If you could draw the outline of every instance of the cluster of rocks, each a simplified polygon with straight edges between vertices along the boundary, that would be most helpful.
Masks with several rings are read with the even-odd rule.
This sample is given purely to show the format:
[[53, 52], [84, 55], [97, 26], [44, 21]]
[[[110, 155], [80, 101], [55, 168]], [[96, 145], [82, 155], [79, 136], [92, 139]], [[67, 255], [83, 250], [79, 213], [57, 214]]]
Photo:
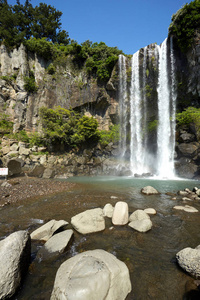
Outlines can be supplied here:
[[175, 166], [176, 171], [179, 176], [185, 178], [191, 179], [196, 178], [194, 179], [199, 179], [200, 169], [199, 167], [200, 163], [200, 148], [199, 137], [196, 129], [195, 126], [182, 126], [177, 132], [177, 137], [176, 154], [177, 154]]
[[103, 175], [114, 174], [119, 175], [121, 171], [117, 167], [117, 163], [115, 157], [116, 151], [116, 146], [111, 143], [103, 148], [99, 145], [94, 149], [89, 150], [89, 149], [84, 150], [82, 154], [68, 153], [62, 155], [48, 154], [46, 147], [39, 147], [35, 146], [31, 147], [28, 143], [15, 141], [7, 138], [2, 138], [1, 149], [2, 156], [1, 160], [2, 166], [8, 167], [10, 176], [24, 173], [32, 177], [49, 178], [60, 177], [64, 177], [64, 178], [76, 175]]
[[[69, 224], [66, 220], [52, 220], [41, 226], [30, 234], [26, 231], [19, 231], [12, 234], [0, 241], [0, 266], [1, 270], [0, 279], [0, 298], [5, 299], [14, 295], [19, 287], [23, 278], [26, 274], [30, 263], [31, 251], [31, 241], [35, 240], [45, 242], [38, 251], [35, 259], [39, 261], [47, 260], [66, 251], [74, 233], [73, 229], [81, 234], [86, 234], [103, 231], [106, 226], [105, 218], [110, 218], [114, 226], [123, 226], [128, 224], [129, 227], [139, 232], [148, 232], [152, 227], [152, 222], [149, 215], [156, 215], [156, 210], [152, 208], [148, 208], [143, 210], [137, 209], [133, 213], [129, 213], [128, 203], [121, 201], [117, 201], [114, 207], [108, 202], [103, 208], [98, 208], [90, 209], [76, 215], [71, 218], [72, 229], [66, 229]], [[112, 254], [105, 251], [97, 249], [97, 250], [88, 251], [78, 254], [62, 263], [57, 272], [51, 296], [51, 300], [68, 299], [81, 299], [94, 300], [98, 294], [99, 299], [111, 300], [115, 299], [124, 300], [131, 290], [131, 285], [129, 271], [126, 265]], [[194, 249], [188, 248], [181, 250], [176, 256], [178, 264], [193, 276], [200, 277], [200, 245]], [[146, 195], [155, 195], [160, 193], [157, 190], [150, 186], [146, 186], [140, 191]], [[200, 189], [194, 188], [193, 192], [188, 189], [183, 191], [179, 191], [179, 195], [186, 196], [184, 193], [188, 194], [192, 197], [200, 195]], [[113, 227], [108, 228], [112, 231]]]
[[[191, 190], [187, 188], [182, 191], [180, 191], [179, 190], [178, 195], [181, 196], [181, 200], [183, 201], [183, 203], [187, 202], [186, 203], [196, 200], [199, 201], [200, 199], [200, 189], [199, 189], [196, 187], [194, 187], [192, 192]], [[188, 212], [198, 212], [198, 210], [194, 207], [190, 205], [186, 204], [187, 205], [178, 205], [174, 206], [174, 209], [178, 210], [182, 210]], [[175, 200], [176, 200], [176, 198], [172, 198]]]
[[103, 209], [99, 208], [87, 210], [71, 218], [71, 224], [79, 233], [84, 234], [101, 231], [105, 229], [105, 217], [112, 218], [112, 224], [120, 226], [128, 224], [132, 228], [140, 232], [145, 232], [149, 231], [152, 227], [152, 222], [150, 219], [149, 214], [156, 214], [156, 212], [153, 208], [149, 208], [144, 210], [139, 209], [135, 211], [129, 216], [129, 211], [127, 203], [122, 201], [120, 201], [115, 204], [115, 207], [108, 203]]
[[[57, 272], [51, 298], [53, 300], [66, 299], [97, 299], [97, 294], [99, 299], [103, 299], [110, 300], [115, 299], [124, 300], [131, 290], [131, 285], [129, 271], [125, 263], [117, 259], [114, 255], [102, 250], [97, 249], [92, 251], [87, 251], [70, 258], [61, 265]], [[36, 240], [46, 242], [38, 251], [35, 259], [40, 261], [49, 259], [50, 257], [55, 256], [65, 251], [72, 237], [73, 233], [73, 229], [65, 229], [69, 223], [63, 220], [51, 220], [34, 231], [30, 234], [26, 231], [19, 231], [12, 234], [0, 242], [0, 265], [1, 269], [0, 282], [0, 298], [5, 299], [9, 298], [15, 294], [20, 285], [22, 280], [26, 273], [30, 262], [31, 252], [31, 241]], [[103, 209], [97, 209], [86, 211], [88, 219], [82, 220], [82, 230], [77, 230], [86, 233], [100, 231], [106, 228], [101, 226], [100, 211], [103, 219]], [[76, 230], [76, 218], [80, 218], [80, 214], [71, 218], [71, 223]], [[108, 204], [104, 209], [104, 213], [109, 214], [110, 208]]]
[[[96, 299], [97, 293], [100, 299], [110, 300], [115, 299], [123, 300], [131, 290], [131, 283], [128, 269], [124, 263], [119, 260], [113, 255], [103, 250], [87, 251], [70, 258], [61, 265], [57, 272], [53, 289], [51, 299]], [[27, 272], [30, 261], [31, 251], [31, 241], [36, 240], [46, 242], [38, 251], [35, 259], [40, 261], [45, 260], [64, 252], [66, 250], [73, 235], [73, 230], [65, 228], [70, 224], [66, 221], [62, 220], [51, 220], [34, 231], [30, 234], [26, 231], [19, 231], [12, 234], [0, 242], [0, 265], [1, 269], [0, 282], [0, 299], [8, 298], [15, 294], [20, 285], [23, 278]], [[137, 210], [129, 215], [129, 210], [126, 202], [119, 201], [113, 206], [109, 203], [105, 205], [103, 209], [99, 208], [90, 209], [76, 215], [71, 218], [71, 224], [74, 229], [82, 234], [88, 234], [94, 232], [99, 232], [105, 229], [105, 217], [111, 218], [113, 225], [119, 226], [128, 224], [132, 228], [140, 232], [145, 232], [151, 229], [152, 225], [149, 214], [157, 214], [154, 209]], [[143, 190], [149, 193], [150, 187], [148, 187]], [[159, 193], [152, 188], [152, 192]]]

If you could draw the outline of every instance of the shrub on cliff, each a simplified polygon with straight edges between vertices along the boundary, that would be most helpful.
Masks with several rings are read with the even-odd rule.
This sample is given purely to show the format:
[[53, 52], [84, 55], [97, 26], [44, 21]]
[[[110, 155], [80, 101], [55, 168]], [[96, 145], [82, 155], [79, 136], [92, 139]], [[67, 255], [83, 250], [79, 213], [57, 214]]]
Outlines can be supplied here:
[[189, 125], [193, 124], [195, 127], [196, 132], [198, 137], [200, 133], [200, 108], [190, 107], [189, 107], [180, 113], [177, 113], [176, 116], [177, 124], [178, 126], [185, 125]]
[[88, 146], [91, 144], [96, 143], [99, 139], [98, 122], [92, 117], [82, 116], [78, 113], [73, 110], [68, 110], [60, 107], [56, 107], [53, 109], [49, 109], [43, 106], [40, 110], [40, 116], [43, 128], [44, 138], [48, 144], [63, 144], [71, 148], [77, 147]]
[[186, 52], [191, 46], [194, 39], [195, 32], [200, 26], [200, 1], [198, 0], [194, 0], [196, 1], [193, 1], [188, 4], [188, 3], [179, 10], [178, 9], [177, 13], [172, 16], [172, 22], [169, 27], [169, 34], [170, 34], [174, 35], [177, 39], [178, 44], [180, 48], [183, 52]]
[[120, 127], [119, 124], [115, 124], [115, 125], [110, 126], [109, 130], [104, 130], [100, 131], [100, 143], [104, 146], [108, 145], [111, 141], [112, 142], [114, 143], [119, 142], [120, 138], [120, 129], [119, 131]]
[[13, 130], [13, 122], [11, 122], [8, 115], [4, 114], [3, 113], [0, 117], [0, 136], [3, 136], [4, 134], [8, 134], [12, 132]]

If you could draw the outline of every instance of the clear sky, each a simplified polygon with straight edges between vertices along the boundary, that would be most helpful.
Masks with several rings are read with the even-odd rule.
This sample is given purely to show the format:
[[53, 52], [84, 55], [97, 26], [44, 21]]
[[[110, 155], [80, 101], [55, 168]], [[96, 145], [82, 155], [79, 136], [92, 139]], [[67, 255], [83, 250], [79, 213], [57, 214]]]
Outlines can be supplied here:
[[[132, 54], [141, 48], [152, 43], [161, 44], [167, 36], [168, 32], [168, 28], [171, 22], [171, 16], [184, 5], [192, 1], [178, 0], [94, 0], [43, 0], [32, 0], [31, 2], [34, 7], [41, 2], [55, 7], [55, 8], [63, 13], [61, 18], [62, 28], [68, 32], [70, 38], [75, 40], [80, 44], [87, 40], [94, 42], [105, 42], [108, 46], [117, 47], [126, 54]], [[12, 5], [16, 4], [16, 0], [8, 0], [8, 4]], [[24, 0], [19, 1], [24, 5]]]

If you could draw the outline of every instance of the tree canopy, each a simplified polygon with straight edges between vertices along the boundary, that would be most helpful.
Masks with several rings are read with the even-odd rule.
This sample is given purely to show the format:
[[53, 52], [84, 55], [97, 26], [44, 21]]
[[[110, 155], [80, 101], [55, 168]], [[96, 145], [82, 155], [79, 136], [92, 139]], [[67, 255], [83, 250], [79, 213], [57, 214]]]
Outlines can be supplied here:
[[46, 38], [47, 41], [51, 41], [54, 43], [61, 43], [65, 45], [69, 44], [69, 35], [65, 30], [61, 30], [61, 23], [60, 19], [63, 13], [59, 11], [53, 7], [44, 3], [41, 3], [37, 6], [33, 7], [30, 0], [26, 0], [23, 6], [19, 0], [17, 0], [15, 5], [9, 5], [6, 0], [0, 0], [0, 42], [4, 42], [5, 45], [12, 47], [20, 45], [23, 42], [30, 39], [32, 37], [37, 39]]

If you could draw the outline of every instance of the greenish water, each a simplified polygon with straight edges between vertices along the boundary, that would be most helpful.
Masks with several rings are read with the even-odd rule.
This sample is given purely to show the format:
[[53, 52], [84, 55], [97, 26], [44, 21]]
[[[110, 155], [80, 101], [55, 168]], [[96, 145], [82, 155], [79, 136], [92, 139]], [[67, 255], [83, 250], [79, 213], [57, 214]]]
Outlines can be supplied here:
[[[132, 284], [132, 292], [128, 295], [127, 300], [144, 300], [148, 299], [163, 300], [199, 299], [199, 295], [193, 283], [194, 279], [184, 272], [177, 266], [175, 256], [178, 251], [186, 247], [195, 247], [200, 244], [200, 213], [190, 213], [175, 210], [173, 206], [187, 204], [193, 206], [200, 211], [200, 201], [196, 200], [185, 203], [180, 199], [172, 200], [173, 196], [165, 194], [168, 192], [176, 194], [178, 190], [182, 190], [187, 187], [191, 189], [195, 186], [200, 187], [200, 181], [143, 179], [127, 177], [74, 177], [67, 180], [77, 184], [70, 191], [49, 196], [45, 196], [29, 199], [0, 209], [0, 235], [1, 239], [17, 230], [25, 229], [31, 232], [42, 224], [53, 218], [57, 220], [63, 219], [69, 222], [72, 216], [87, 209], [98, 207], [102, 208], [107, 203], [114, 205], [118, 201], [127, 201], [130, 213], [137, 209], [142, 209], [150, 207], [156, 209], [157, 214], [151, 217], [154, 226], [148, 233], [139, 233], [127, 226], [113, 226], [110, 219], [106, 218], [106, 228], [103, 232], [85, 235], [74, 232], [74, 237], [66, 252], [58, 257], [47, 260], [38, 261], [34, 258], [42, 244], [33, 242], [32, 249], [32, 264], [20, 291], [13, 299], [18, 300], [36, 299], [45, 300], [50, 298], [56, 272], [62, 262], [80, 252], [100, 248], [112, 253], [125, 262], [129, 270]], [[141, 188], [150, 184], [159, 191], [160, 195], [147, 196], [140, 193]]]

